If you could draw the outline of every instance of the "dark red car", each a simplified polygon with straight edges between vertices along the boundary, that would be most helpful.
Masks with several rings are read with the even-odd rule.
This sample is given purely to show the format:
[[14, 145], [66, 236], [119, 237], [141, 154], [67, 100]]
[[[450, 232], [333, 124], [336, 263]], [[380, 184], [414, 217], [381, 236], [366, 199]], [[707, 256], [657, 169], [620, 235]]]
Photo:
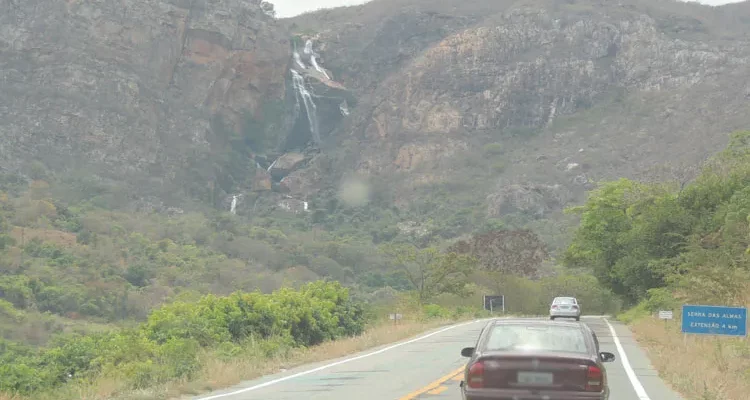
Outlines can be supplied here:
[[598, 340], [593, 332], [586, 324], [578, 322], [555, 322], [547, 320], [521, 319], [497, 319], [488, 323], [480, 334], [475, 347], [464, 348], [460, 354], [469, 358], [461, 388], [463, 400], [609, 400], [609, 391], [604, 363], [614, 361], [615, 355], [608, 352], [599, 352]]

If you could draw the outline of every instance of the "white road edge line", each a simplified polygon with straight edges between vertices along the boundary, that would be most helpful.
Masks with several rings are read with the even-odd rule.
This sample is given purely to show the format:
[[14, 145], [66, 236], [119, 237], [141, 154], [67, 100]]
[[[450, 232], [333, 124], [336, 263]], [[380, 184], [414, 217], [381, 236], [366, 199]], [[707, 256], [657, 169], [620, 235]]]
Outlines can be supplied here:
[[211, 400], [235, 395], [274, 385], [285, 381], [333, 367], [379, 354], [383, 353], [408, 344], [414, 343], [449, 330], [483, 321], [485, 319], [479, 319], [446, 327], [437, 331], [406, 341], [389, 346], [382, 349], [354, 357], [328, 364], [309, 370], [272, 380], [264, 383], [241, 389], [232, 392], [195, 399], [198, 400]]
[[621, 344], [614, 328], [605, 317], [604, 320], [610, 331], [616, 347], [621, 359], [621, 362], [629, 379], [631, 384], [637, 395], [639, 400], [651, 400], [641, 383], [638, 379], [633, 369], [630, 364], [624, 349]]

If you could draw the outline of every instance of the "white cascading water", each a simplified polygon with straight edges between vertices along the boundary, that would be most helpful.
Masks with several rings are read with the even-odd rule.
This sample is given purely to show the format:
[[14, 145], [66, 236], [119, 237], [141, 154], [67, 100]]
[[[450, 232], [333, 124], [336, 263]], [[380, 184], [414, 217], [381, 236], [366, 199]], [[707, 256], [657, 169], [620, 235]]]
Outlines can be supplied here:
[[324, 69], [322, 69], [317, 63], [315, 54], [310, 57], [311, 63], [316, 70], [324, 75], [326, 79], [330, 80], [331, 79], [330, 77]]
[[349, 113], [348, 104], [345, 99], [339, 106], [341, 114], [344, 116], [348, 116], [350, 112]]
[[230, 207], [230, 213], [232, 214], [236, 214], [236, 208], [238, 196], [237, 195], [233, 195]]
[[274, 166], [279, 159], [280, 157], [278, 158], [272, 162], [270, 166], [268, 167], [267, 172], [271, 172], [270, 171]]
[[331, 79], [325, 70], [318, 65], [317, 60], [318, 55], [314, 52], [313, 47], [312, 40], [307, 39], [303, 52], [310, 57], [310, 62], [314, 68], [316, 70], [324, 75], [327, 79]]
[[308, 68], [305, 65], [302, 61], [299, 53], [295, 50], [294, 52], [293, 50], [293, 56], [294, 60], [300, 68], [304, 70], [304, 69]]
[[305, 86], [304, 78], [295, 70], [291, 70], [293, 83], [293, 87], [297, 95], [297, 103], [301, 100], [305, 107], [311, 134], [316, 144], [320, 145], [321, 141], [319, 133], [317, 113], [317, 109], [311, 94]]

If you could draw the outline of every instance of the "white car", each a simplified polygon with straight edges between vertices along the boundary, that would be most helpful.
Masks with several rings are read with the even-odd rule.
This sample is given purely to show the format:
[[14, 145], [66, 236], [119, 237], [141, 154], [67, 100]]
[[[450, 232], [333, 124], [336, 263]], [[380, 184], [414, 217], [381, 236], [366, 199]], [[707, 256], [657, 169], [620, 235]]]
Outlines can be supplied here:
[[566, 318], [573, 318], [577, 321], [580, 321], [581, 309], [576, 298], [572, 297], [558, 297], [554, 298], [550, 307], [550, 319], [554, 320], [559, 317]]

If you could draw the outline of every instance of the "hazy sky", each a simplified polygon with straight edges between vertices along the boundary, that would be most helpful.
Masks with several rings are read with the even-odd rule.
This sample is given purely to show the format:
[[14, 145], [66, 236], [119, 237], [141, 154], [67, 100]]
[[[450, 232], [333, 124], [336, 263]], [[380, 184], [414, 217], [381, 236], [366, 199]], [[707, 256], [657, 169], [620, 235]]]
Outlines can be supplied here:
[[[329, 8], [341, 6], [361, 4], [368, 2], [368, 0], [268, 0], [275, 5], [278, 17], [282, 18], [297, 15], [304, 12], [311, 11], [323, 8]], [[744, 0], [701, 0], [698, 2], [711, 5], [718, 5], [742, 1]]]

